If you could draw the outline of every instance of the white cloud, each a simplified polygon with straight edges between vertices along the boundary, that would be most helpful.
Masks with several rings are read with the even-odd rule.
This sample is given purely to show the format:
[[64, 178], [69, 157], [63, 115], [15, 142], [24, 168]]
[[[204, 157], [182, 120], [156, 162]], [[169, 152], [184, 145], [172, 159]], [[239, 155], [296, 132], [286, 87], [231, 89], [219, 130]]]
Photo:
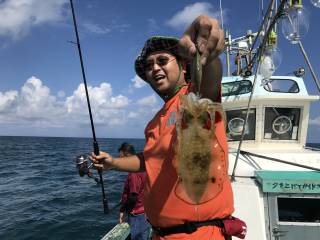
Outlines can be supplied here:
[[65, 112], [62, 107], [62, 102], [57, 101], [56, 97], [50, 94], [50, 89], [42, 84], [41, 80], [33, 76], [33, 77], [29, 78], [23, 86], [17, 98], [17, 103], [15, 111], [17, 117], [17, 121], [19, 121], [18, 118], [23, 119], [34, 121], [37, 119], [40, 121], [47, 121], [58, 117]]
[[220, 10], [214, 11], [213, 5], [207, 2], [198, 2], [187, 6], [181, 11], [177, 12], [173, 17], [166, 22], [166, 24], [174, 28], [179, 29], [184, 29], [190, 24], [191, 24], [194, 19], [198, 16], [202, 14], [204, 14], [215, 18], [220, 19]]
[[153, 107], [157, 104], [157, 100], [155, 95], [152, 95], [145, 97], [138, 100], [137, 103], [139, 106], [146, 107]]
[[102, 35], [109, 33], [112, 30], [108, 28], [91, 22], [86, 22], [82, 24], [85, 29], [90, 32], [95, 34]]
[[139, 113], [137, 112], [129, 112], [128, 117], [129, 118], [138, 118], [139, 117]]
[[[31, 76], [18, 91], [12, 91], [0, 92], [0, 134], [18, 135], [22, 133], [26, 135], [42, 135], [65, 136], [79, 134], [85, 132], [90, 135], [90, 124], [84, 84], [80, 84], [71, 95], [65, 97], [65, 93], [59, 92], [56, 95], [52, 94], [50, 90], [38, 77]], [[159, 108], [157, 99], [155, 95], [148, 96], [137, 101], [130, 100], [127, 96], [113, 94], [112, 87], [109, 83], [104, 82], [97, 86], [88, 86], [93, 119], [99, 136], [113, 133], [113, 136], [122, 136], [126, 137], [133, 136], [142, 136], [145, 125]], [[9, 129], [17, 132], [8, 133]]]
[[309, 122], [310, 125], [313, 125], [320, 126], [320, 116], [313, 119], [310, 119]]
[[127, 23], [118, 23], [114, 22], [113, 24], [112, 22], [112, 29], [114, 29], [118, 31], [123, 33], [128, 31], [131, 27], [131, 25]]
[[147, 20], [148, 24], [148, 32], [149, 34], [153, 34], [157, 32], [159, 29], [159, 28], [158, 24], [154, 18], [151, 18]]
[[45, 0], [47, 1], [39, 0], [5, 0], [0, 2], [0, 36], [9, 37], [13, 39], [18, 39], [22, 36], [26, 35], [30, 31], [31, 27], [47, 23], [51, 23], [59, 21], [63, 19], [66, 14], [64, 12], [64, 5], [69, 1], [65, 0]]
[[91, 21], [87, 21], [81, 24], [82, 26], [87, 32], [96, 34], [100, 35], [104, 35], [109, 33], [113, 31], [120, 32], [127, 32], [129, 28], [130, 30], [131, 25], [126, 23], [120, 23], [115, 20], [109, 22], [108, 26], [104, 26], [100, 24], [95, 23]]
[[135, 76], [132, 80], [131, 78], [131, 82], [133, 82], [133, 87], [136, 88], [141, 88], [147, 85], [148, 84], [137, 75], [135, 75]]
[[20, 91], [9, 91], [2, 93], [0, 91], [0, 122], [2, 123], [15, 124], [29, 126], [56, 126], [58, 122], [54, 120], [56, 120], [61, 118], [65, 112], [63, 108], [62, 102], [57, 101], [56, 97], [50, 95], [50, 89], [42, 84], [41, 80], [35, 77], [30, 77], [25, 83], [22, 87]]
[[99, 35], [103, 35], [107, 34], [111, 32], [127, 32], [129, 28], [130, 30], [131, 25], [126, 23], [120, 23], [116, 20], [113, 20], [107, 24], [109, 26], [102, 25], [90, 20], [87, 20], [81, 24], [82, 28], [87, 32]]
[[61, 98], [65, 97], [66, 94], [65, 93], [63, 90], [59, 90], [61, 91], [58, 91], [57, 95], [60, 99]]
[[[124, 118], [124, 110], [128, 105], [130, 101], [127, 97], [121, 95], [115, 96], [112, 95], [112, 89], [110, 83], [103, 83], [98, 87], [94, 87], [88, 86], [88, 90], [90, 99], [90, 103], [94, 117], [95, 122], [99, 123], [114, 124], [123, 123]], [[81, 83], [78, 88], [74, 91], [73, 95], [67, 98], [65, 103], [68, 114], [75, 120], [80, 119], [84, 119], [84, 121], [88, 121], [82, 116], [88, 116], [87, 103], [85, 92], [84, 84]]]
[[[134, 111], [130, 111], [128, 115], [128, 118], [132, 120], [130, 121], [137, 122], [145, 122], [145, 124], [149, 121], [160, 108], [159, 104], [158, 103], [157, 98], [155, 95], [151, 95], [140, 99], [134, 104], [133, 105]], [[144, 125], [143, 128], [145, 127]]]
[[7, 91], [9, 92], [5, 92], [4, 94], [0, 92], [0, 113], [5, 113], [11, 110], [14, 105], [18, 96], [18, 92], [16, 91]]
[[[51, 94], [49, 88], [43, 84], [41, 80], [33, 76], [27, 80], [19, 91], [14, 91], [0, 92], [0, 122], [4, 123], [23, 124], [33, 126], [48, 127], [69, 126], [67, 125], [87, 124], [89, 120], [87, 104], [84, 86], [81, 83], [71, 96], [66, 97], [65, 101], [60, 100]], [[103, 83], [97, 87], [88, 86], [91, 106], [94, 118], [97, 123], [115, 124], [124, 123], [125, 115], [124, 111], [130, 102], [128, 98], [121, 95], [113, 96], [111, 85], [107, 83]]]

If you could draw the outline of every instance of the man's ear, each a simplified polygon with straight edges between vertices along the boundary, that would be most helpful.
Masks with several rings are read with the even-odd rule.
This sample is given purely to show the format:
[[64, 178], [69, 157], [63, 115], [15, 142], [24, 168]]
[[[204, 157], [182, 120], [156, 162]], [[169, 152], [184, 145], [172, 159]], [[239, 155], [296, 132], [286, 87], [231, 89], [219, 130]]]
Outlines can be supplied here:
[[182, 67], [182, 72], [185, 73], [186, 73], [187, 69], [187, 65], [186, 61], [182, 61], [181, 65]]
[[189, 64], [188, 60], [184, 60], [184, 62], [183, 60], [181, 64], [182, 68], [182, 72], [183, 72], [185, 76], [185, 80], [188, 82], [189, 82], [191, 78], [190, 73], [190, 62]]

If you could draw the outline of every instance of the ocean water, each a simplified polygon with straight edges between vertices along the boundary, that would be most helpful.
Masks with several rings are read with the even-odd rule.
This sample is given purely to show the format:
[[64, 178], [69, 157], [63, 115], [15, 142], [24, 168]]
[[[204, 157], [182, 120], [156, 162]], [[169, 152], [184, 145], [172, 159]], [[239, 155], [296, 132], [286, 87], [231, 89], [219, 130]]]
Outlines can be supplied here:
[[[101, 186], [91, 178], [79, 176], [74, 163], [74, 158], [80, 154], [92, 152], [92, 140], [88, 138], [56, 138], [34, 137], [0, 137], [0, 240], [49, 239], [55, 240], [64, 239], [99, 239], [107, 233], [118, 221], [119, 207], [114, 208], [108, 215], [103, 213]], [[115, 207], [119, 201], [127, 173], [111, 171], [103, 173], [106, 193], [110, 209]], [[117, 154], [117, 150], [121, 143], [125, 141], [133, 144], [137, 151], [142, 151], [144, 144], [144, 139], [98, 139], [100, 149], [105, 150], [113, 154]], [[98, 176], [95, 170], [94, 175]]]
[[[46, 239], [50, 240], [69, 239], [99, 239], [107, 233], [118, 221], [118, 206], [107, 215], [103, 213], [101, 187], [93, 179], [78, 176], [73, 159], [80, 154], [92, 152], [92, 140], [88, 138], [56, 138], [34, 137], [0, 137], [0, 240], [31, 240]], [[105, 189], [110, 208], [116, 206], [120, 198], [125, 178], [127, 174], [122, 172], [111, 171], [104, 173]], [[142, 151], [144, 144], [144, 139], [98, 139], [100, 149], [105, 150], [115, 155], [120, 144], [125, 141], [133, 144], [137, 151]], [[310, 144], [311, 147], [320, 148], [320, 144]]]

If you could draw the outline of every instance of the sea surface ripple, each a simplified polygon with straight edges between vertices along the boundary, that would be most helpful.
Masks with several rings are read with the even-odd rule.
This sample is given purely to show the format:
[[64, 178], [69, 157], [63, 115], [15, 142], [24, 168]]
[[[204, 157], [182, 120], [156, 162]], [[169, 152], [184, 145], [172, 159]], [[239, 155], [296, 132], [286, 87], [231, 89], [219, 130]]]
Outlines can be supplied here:
[[[108, 214], [103, 213], [101, 185], [87, 177], [80, 177], [75, 167], [74, 160], [77, 155], [92, 152], [92, 140], [88, 138], [58, 138], [36, 137], [0, 137], [0, 239], [5, 240], [50, 239], [54, 240], [65, 239], [99, 239], [105, 234], [118, 222], [119, 210], [116, 206], [120, 198], [126, 173], [113, 171], [103, 173], [105, 189], [110, 208], [115, 208]], [[142, 151], [144, 144], [144, 139], [98, 139], [100, 149], [115, 155], [120, 144], [125, 141], [134, 145], [137, 151]], [[95, 177], [99, 176], [94, 171]]]

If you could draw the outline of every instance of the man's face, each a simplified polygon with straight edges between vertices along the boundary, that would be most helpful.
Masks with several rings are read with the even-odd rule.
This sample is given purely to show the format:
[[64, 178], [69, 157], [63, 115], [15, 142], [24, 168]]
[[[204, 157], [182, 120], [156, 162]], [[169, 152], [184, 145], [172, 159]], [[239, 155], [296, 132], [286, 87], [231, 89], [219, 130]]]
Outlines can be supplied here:
[[152, 53], [147, 57], [146, 62], [146, 72], [145, 70], [146, 79], [153, 87], [163, 94], [170, 94], [177, 85], [177, 81], [181, 72], [177, 60], [175, 56], [167, 52], [161, 51]]
[[126, 156], [124, 152], [121, 150], [119, 152], [119, 157], [121, 158]]

